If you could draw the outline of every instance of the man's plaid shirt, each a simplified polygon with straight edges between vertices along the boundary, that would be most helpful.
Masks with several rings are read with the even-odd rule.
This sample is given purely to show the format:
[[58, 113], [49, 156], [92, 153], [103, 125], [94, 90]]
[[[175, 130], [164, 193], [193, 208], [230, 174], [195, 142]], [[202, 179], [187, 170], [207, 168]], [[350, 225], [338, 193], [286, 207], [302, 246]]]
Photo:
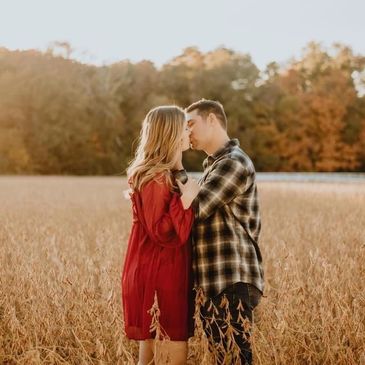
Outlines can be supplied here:
[[[253, 284], [263, 293], [264, 289], [264, 277], [261, 254], [258, 244], [261, 225], [255, 177], [255, 171], [252, 161], [242, 150], [237, 139], [231, 139], [218, 151], [213, 155], [206, 158], [203, 163], [204, 171], [203, 175], [199, 182], [201, 189], [193, 204], [195, 212], [195, 220], [192, 232], [193, 263], [194, 285], [202, 288], [207, 297], [212, 297], [218, 294], [227, 287], [237, 282], [241, 282]], [[174, 173], [175, 177], [184, 183], [187, 179], [186, 170], [181, 170]]]

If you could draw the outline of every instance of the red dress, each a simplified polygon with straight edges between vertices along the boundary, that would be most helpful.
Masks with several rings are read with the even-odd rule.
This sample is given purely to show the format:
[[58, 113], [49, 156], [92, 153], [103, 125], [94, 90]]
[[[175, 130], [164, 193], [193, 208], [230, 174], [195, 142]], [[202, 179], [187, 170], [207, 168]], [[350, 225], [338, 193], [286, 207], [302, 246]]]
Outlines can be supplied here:
[[193, 212], [191, 207], [185, 210], [182, 204], [179, 193], [170, 191], [168, 184], [161, 179], [149, 181], [140, 191], [134, 191], [131, 195], [133, 214], [133, 222], [130, 234], [122, 275], [122, 300], [126, 335], [129, 339], [140, 340], [154, 338], [154, 334], [150, 333], [150, 327], [152, 318], [148, 311], [153, 306], [155, 291], [157, 295], [160, 312], [160, 324], [172, 341], [186, 341], [188, 337], [188, 296], [190, 276], [190, 249], [188, 241], [193, 221]]

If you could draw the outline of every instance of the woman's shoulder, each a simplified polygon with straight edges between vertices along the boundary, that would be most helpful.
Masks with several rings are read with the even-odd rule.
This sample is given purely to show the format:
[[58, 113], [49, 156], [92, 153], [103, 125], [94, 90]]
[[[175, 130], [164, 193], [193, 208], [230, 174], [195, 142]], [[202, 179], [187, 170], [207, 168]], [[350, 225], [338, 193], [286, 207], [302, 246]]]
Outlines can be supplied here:
[[138, 192], [143, 195], [147, 193], [158, 194], [168, 194], [172, 189], [172, 183], [171, 176], [172, 175], [167, 172], [159, 172], [152, 176], [146, 181], [145, 180], [139, 188], [140, 189], [134, 189], [134, 191]]
[[148, 181], [145, 183], [144, 188], [148, 188], [147, 187], [155, 189], [170, 190], [171, 185], [170, 180], [171, 182], [171, 179], [168, 172], [160, 172], [155, 175]]
[[[149, 177], [147, 181], [146, 181], [142, 184], [142, 188], [148, 185], [152, 185], [156, 184], [161, 185], [169, 185], [169, 181], [171, 180], [172, 174], [169, 172], [162, 171], [164, 172], [159, 172], [154, 175]], [[128, 183], [131, 188], [135, 187], [134, 181], [134, 177], [133, 176], [129, 176], [127, 180]]]

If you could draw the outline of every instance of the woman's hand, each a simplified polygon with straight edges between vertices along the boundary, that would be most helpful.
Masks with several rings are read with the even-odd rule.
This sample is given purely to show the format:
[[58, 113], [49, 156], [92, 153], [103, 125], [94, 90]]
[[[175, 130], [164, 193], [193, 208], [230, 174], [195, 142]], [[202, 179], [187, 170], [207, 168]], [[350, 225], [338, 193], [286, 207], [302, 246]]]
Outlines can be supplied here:
[[191, 204], [198, 194], [200, 190], [200, 186], [199, 185], [195, 179], [189, 178], [187, 182], [183, 184], [178, 180], [176, 180], [176, 182], [179, 187], [181, 194], [182, 192], [181, 199], [184, 208], [185, 209], [189, 208]]

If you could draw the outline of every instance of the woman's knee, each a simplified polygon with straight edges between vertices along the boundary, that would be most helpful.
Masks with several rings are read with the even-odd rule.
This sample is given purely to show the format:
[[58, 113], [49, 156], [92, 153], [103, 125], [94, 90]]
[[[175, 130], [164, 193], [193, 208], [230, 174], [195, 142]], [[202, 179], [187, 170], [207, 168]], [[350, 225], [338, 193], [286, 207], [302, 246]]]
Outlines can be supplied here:
[[140, 341], [139, 350], [139, 358], [138, 365], [153, 365], [154, 363], [153, 340], [146, 340], [144, 341]]

